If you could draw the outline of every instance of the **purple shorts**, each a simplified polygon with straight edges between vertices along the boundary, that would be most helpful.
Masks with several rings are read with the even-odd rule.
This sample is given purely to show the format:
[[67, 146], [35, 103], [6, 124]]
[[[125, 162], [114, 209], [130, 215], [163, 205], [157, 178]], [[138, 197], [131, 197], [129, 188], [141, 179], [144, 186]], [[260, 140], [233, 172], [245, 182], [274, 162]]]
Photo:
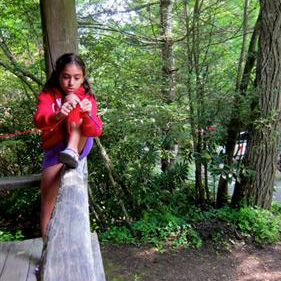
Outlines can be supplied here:
[[[66, 148], [66, 144], [64, 140], [63, 140], [59, 142], [59, 143], [49, 150], [45, 151], [44, 152], [43, 160], [42, 169], [45, 169], [46, 168], [57, 164], [60, 163], [59, 158], [59, 153]], [[79, 159], [80, 160], [87, 156], [89, 153], [93, 145], [93, 137], [88, 137]]]

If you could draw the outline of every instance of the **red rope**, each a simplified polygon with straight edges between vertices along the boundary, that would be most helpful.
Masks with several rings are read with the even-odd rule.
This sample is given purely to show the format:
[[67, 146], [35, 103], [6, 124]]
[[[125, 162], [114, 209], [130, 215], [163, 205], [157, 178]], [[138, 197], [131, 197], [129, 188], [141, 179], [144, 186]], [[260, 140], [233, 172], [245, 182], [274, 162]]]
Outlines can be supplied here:
[[40, 130], [36, 129], [30, 129], [32, 130], [22, 131], [24, 132], [19, 132], [8, 134], [0, 135], [0, 139], [8, 139], [18, 136], [26, 134], [35, 134], [40, 133]]
[[[44, 130], [52, 130], [56, 128], [65, 118], [65, 116], [64, 116], [56, 123], [54, 127], [50, 128], [50, 127], [43, 128], [40, 130], [35, 128], [30, 130], [8, 134], [0, 135], [0, 139], [8, 139], [22, 135], [27, 134], [37, 134]], [[98, 125], [90, 115], [89, 116], [95, 123], [98, 127]]]
[[40, 130], [36, 128], [29, 130], [20, 132], [16, 131], [15, 133], [0, 135], [0, 140], [3, 139], [8, 139], [22, 135], [27, 134], [35, 134], [39, 133], [44, 130], [53, 130], [63, 121], [65, 117], [63, 117], [54, 125], [56, 126], [52, 127], [53, 128], [47, 127], [43, 128]]

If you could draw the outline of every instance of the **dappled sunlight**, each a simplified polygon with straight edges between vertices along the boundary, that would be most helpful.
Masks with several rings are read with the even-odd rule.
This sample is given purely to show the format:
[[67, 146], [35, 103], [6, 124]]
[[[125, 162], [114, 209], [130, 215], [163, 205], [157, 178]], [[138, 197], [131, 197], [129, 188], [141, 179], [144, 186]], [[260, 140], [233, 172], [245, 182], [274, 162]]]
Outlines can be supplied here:
[[139, 246], [127, 245], [111, 246], [113, 245], [104, 245], [102, 251], [106, 261], [110, 263], [114, 269], [110, 270], [109, 276], [121, 276], [126, 280], [131, 280], [124, 277], [136, 274], [146, 280], [154, 281], [162, 280], [215, 281], [281, 281], [281, 244], [261, 247], [252, 245], [240, 245], [234, 246], [231, 252], [217, 252], [214, 248], [205, 247], [198, 249], [189, 249], [174, 251], [159, 252], [155, 248], [143, 245]]
[[238, 261], [237, 274], [239, 277], [239, 281], [281, 281], [281, 245], [276, 245], [275, 247], [271, 246], [267, 249], [254, 249], [254, 248], [250, 250], [250, 254], [244, 249], [236, 253], [235, 255]]

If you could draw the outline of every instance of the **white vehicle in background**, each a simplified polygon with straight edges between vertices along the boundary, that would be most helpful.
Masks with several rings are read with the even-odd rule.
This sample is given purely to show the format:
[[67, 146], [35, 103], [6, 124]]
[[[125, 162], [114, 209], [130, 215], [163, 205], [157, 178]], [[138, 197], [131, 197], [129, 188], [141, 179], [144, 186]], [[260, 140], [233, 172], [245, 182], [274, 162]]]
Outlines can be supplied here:
[[[239, 140], [236, 142], [234, 154], [234, 159], [238, 161], [239, 161], [243, 158], [246, 153], [247, 145], [248, 134], [245, 132], [241, 132], [240, 135]], [[218, 150], [219, 155], [220, 154], [223, 153], [224, 155], [225, 151], [225, 146], [220, 146]]]
[[239, 139], [236, 144], [235, 149], [234, 155], [234, 159], [238, 160], [238, 161], [242, 159], [246, 153], [247, 145], [248, 135], [249, 134], [245, 132], [241, 132], [240, 135]]

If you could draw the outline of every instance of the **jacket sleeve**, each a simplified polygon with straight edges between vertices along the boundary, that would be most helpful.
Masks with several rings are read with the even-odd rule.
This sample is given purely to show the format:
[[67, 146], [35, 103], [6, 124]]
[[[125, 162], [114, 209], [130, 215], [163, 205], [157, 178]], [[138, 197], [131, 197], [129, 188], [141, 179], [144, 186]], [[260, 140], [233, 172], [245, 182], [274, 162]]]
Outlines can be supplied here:
[[36, 111], [34, 115], [34, 123], [37, 128], [41, 130], [53, 128], [57, 122], [56, 119], [56, 115], [53, 109], [53, 101], [50, 93], [46, 92], [41, 92], [38, 96], [38, 101]]
[[90, 101], [92, 102], [92, 113], [90, 117], [88, 113], [84, 113], [82, 127], [82, 135], [89, 137], [99, 137], [102, 133], [102, 123], [101, 118], [96, 116], [97, 112], [97, 108], [95, 99], [92, 97], [90, 97]]

